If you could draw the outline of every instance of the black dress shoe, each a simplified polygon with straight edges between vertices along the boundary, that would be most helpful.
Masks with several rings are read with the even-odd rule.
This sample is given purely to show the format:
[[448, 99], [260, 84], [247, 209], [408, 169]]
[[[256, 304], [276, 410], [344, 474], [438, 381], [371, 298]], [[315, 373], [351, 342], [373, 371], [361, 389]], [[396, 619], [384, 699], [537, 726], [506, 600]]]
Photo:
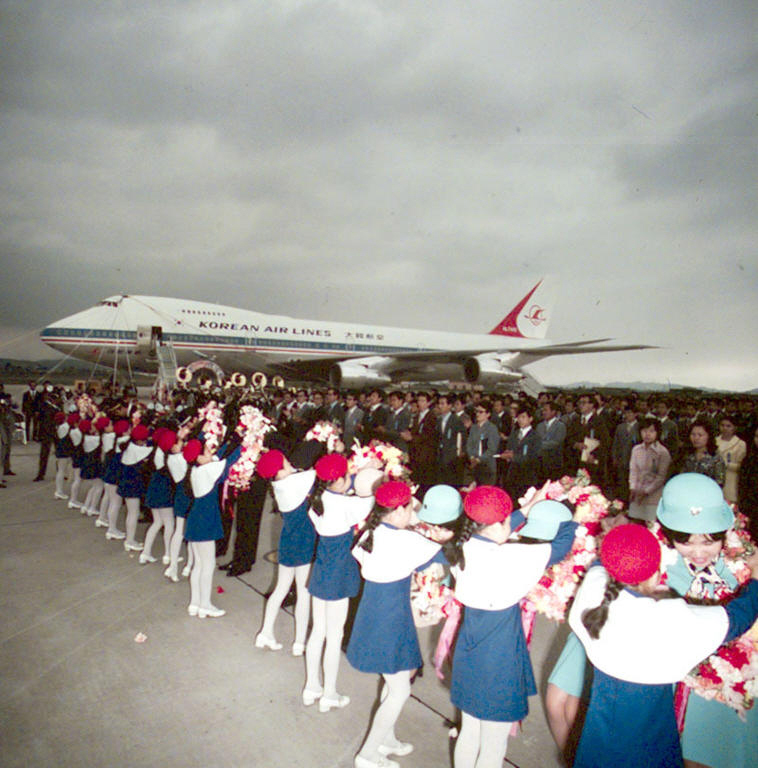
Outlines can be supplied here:
[[44, 477], [38, 476], [34, 478], [33, 482], [37, 482], [44, 481]]
[[4, 476], [16, 476], [16, 473], [10, 470], [5, 472], [4, 471]]
[[227, 571], [231, 569], [233, 565], [232, 561], [229, 562], [218, 566], [218, 569], [222, 571]]
[[227, 577], [235, 577], [241, 575], [250, 571], [250, 567], [246, 567], [241, 565], [229, 569], [226, 573]]

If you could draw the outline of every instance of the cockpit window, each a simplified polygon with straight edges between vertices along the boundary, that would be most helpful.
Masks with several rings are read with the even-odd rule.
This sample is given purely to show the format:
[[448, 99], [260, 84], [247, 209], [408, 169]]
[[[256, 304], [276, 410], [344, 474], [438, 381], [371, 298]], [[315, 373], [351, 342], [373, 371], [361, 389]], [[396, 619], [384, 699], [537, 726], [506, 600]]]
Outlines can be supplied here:
[[115, 301], [109, 300], [102, 300], [97, 304], [101, 306], [118, 307], [119, 303]]

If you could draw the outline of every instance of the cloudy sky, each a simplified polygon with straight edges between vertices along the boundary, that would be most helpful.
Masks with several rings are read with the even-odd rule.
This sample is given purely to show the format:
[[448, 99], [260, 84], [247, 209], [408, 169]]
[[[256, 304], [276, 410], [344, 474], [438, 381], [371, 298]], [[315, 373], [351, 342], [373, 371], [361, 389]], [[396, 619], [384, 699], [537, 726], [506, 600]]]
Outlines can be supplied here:
[[754, 2], [637, 2], [405, 0], [106, 1], [0, 1], [0, 357], [52, 356], [35, 338], [44, 325], [118, 292], [186, 297], [294, 316], [468, 332], [488, 331], [542, 275], [552, 274], [561, 288], [549, 335], [556, 342], [601, 336], [661, 346], [662, 350], [545, 360], [530, 368], [544, 382], [649, 380], [741, 390], [758, 386], [758, 152], [756, 104], [758, 14]]

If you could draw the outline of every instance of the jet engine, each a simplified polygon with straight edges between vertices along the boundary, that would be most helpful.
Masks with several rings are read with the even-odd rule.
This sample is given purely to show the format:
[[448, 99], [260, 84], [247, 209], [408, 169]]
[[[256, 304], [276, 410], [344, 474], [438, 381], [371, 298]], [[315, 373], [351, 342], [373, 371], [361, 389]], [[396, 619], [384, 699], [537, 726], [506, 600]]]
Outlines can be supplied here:
[[329, 383], [336, 388], [360, 389], [370, 386], [380, 387], [391, 383], [391, 377], [368, 364], [352, 361], [346, 361], [333, 364], [329, 371]]
[[505, 356], [485, 354], [464, 359], [463, 368], [465, 380], [470, 383], [488, 386], [499, 384], [514, 384], [526, 377], [522, 372], [509, 367], [508, 362], [513, 356]]

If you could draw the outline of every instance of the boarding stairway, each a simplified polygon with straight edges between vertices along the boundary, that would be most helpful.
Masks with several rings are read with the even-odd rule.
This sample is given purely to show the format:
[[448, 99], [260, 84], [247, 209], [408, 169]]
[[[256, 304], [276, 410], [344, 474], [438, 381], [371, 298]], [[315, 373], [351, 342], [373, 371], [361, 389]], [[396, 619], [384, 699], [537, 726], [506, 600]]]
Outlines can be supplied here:
[[160, 341], [156, 343], [155, 351], [158, 362], [159, 376], [166, 384], [170, 391], [176, 384], [177, 362], [174, 348], [171, 342]]

